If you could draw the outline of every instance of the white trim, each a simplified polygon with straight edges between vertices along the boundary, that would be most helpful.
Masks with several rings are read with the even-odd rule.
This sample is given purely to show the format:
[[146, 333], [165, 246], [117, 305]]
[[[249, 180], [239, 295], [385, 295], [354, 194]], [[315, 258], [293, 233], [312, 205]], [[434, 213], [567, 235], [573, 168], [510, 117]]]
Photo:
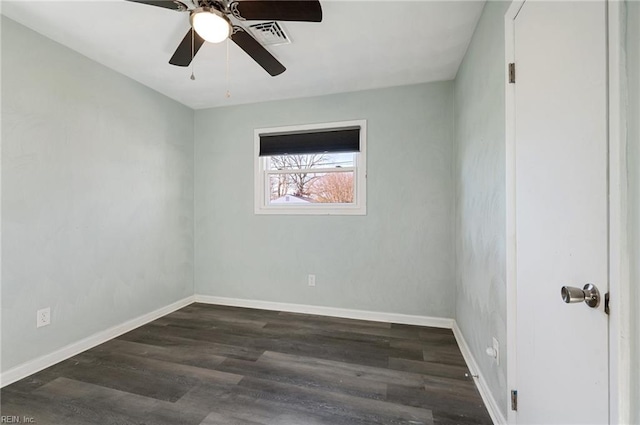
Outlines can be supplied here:
[[0, 375], [0, 387], [4, 387], [62, 361], [110, 340], [186, 306], [194, 302], [194, 296], [190, 296], [161, 308], [105, 330], [68, 345], [55, 351], [24, 363], [6, 371]]
[[[366, 215], [366, 191], [367, 169], [366, 165], [367, 119], [360, 119], [347, 121], [266, 128], [254, 129], [254, 213], [261, 215]], [[265, 170], [263, 158], [259, 157], [260, 141], [260, 134], [280, 134], [305, 132], [315, 130], [329, 130], [351, 128], [360, 128], [360, 153], [356, 155], [355, 174], [354, 200], [353, 204], [325, 204], [285, 205], [268, 205], [269, 189], [264, 175], [271, 172]], [[313, 172], [328, 172], [319, 168]], [[346, 168], [339, 171], [349, 171]]]
[[[515, 63], [515, 47], [514, 43], [515, 29], [514, 21], [524, 4], [524, 0], [514, 0], [505, 15], [505, 131], [505, 180], [506, 188], [505, 192], [506, 216], [506, 290], [507, 311], [506, 328], [507, 339], [506, 346], [507, 376], [506, 400], [510, 400], [510, 391], [517, 388], [517, 362], [516, 355], [517, 351], [516, 328], [517, 312], [516, 261], [516, 229], [515, 164], [515, 85], [508, 82], [508, 63]], [[511, 406], [507, 406], [507, 419], [509, 424], [517, 424], [517, 412], [511, 410]]]
[[278, 170], [265, 170], [264, 173], [269, 176], [274, 175], [283, 175], [309, 173], [335, 173], [354, 172], [358, 169], [355, 167], [342, 167], [338, 168], [318, 168], [308, 169]]
[[454, 321], [452, 329], [456, 340], [470, 372], [473, 377], [479, 392], [494, 424], [498, 425], [507, 424], [507, 420], [502, 413], [500, 408], [491, 391], [469, 347], [464, 338], [463, 334], [455, 321]]
[[441, 328], [452, 329], [455, 319], [393, 313], [368, 311], [309, 305], [276, 302], [257, 300], [240, 299], [205, 295], [195, 295], [195, 302], [200, 303], [249, 308], [307, 314], [382, 322], [434, 327]]
[[626, 91], [623, 51], [623, 12], [620, 1], [608, 1], [608, 78], [609, 152], [609, 291], [611, 295], [610, 304], [609, 333], [609, 397], [610, 413], [609, 420], [611, 424], [629, 423], [631, 407], [630, 378], [628, 373], [631, 364], [630, 353], [630, 288], [627, 215], [628, 207], [627, 194], [628, 186], [626, 170], [626, 103], [623, 99], [623, 95]]

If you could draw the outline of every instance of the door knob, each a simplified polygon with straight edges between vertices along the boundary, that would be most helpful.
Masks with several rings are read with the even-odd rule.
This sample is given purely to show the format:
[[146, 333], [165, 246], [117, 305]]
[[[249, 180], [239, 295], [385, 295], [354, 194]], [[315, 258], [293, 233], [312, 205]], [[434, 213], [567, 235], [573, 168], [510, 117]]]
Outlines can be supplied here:
[[597, 288], [593, 284], [589, 283], [584, 286], [583, 289], [567, 286], [562, 286], [561, 293], [562, 298], [565, 303], [575, 303], [583, 301], [591, 308], [597, 308], [600, 302], [600, 294]]

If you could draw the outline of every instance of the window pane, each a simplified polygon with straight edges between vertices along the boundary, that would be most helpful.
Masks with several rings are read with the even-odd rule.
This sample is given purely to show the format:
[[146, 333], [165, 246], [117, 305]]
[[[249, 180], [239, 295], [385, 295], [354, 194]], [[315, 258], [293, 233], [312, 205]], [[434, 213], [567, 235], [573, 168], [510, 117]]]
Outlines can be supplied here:
[[351, 167], [355, 166], [355, 153], [324, 153], [322, 154], [310, 154], [290, 155], [274, 156], [268, 157], [268, 170], [290, 170], [314, 168], [330, 168]]
[[285, 204], [289, 205], [350, 203], [354, 203], [354, 172], [349, 170], [344, 172], [312, 173], [305, 172], [288, 174], [270, 174], [270, 204]]

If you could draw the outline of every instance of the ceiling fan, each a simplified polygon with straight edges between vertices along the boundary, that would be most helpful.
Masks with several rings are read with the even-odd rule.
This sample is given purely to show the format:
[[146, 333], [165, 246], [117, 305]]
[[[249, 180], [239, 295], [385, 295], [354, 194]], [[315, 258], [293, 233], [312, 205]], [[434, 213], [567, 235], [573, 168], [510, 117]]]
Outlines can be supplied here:
[[287, 69], [251, 35], [242, 26], [232, 23], [231, 17], [238, 21], [253, 20], [316, 22], [322, 22], [322, 9], [319, 0], [168, 0], [127, 0], [127, 1], [160, 7], [180, 12], [189, 12], [191, 28], [182, 40], [169, 62], [173, 65], [186, 67], [190, 64], [194, 56], [206, 41], [214, 43], [221, 42], [229, 38], [251, 57], [272, 76], [279, 75]]

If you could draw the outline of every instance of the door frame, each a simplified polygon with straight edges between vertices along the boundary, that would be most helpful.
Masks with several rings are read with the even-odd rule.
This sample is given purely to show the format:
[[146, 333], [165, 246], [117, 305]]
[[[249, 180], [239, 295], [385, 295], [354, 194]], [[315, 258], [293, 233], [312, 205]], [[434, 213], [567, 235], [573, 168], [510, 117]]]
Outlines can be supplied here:
[[[623, 92], [626, 82], [624, 63], [624, 31], [625, 11], [624, 0], [607, 0], [607, 12], [608, 109], [608, 187], [609, 193], [608, 216], [609, 240], [609, 280], [610, 306], [609, 327], [609, 424], [628, 423], [631, 399], [629, 378], [625, 372], [630, 371], [630, 301], [629, 254], [627, 236], [627, 225], [626, 130], [626, 106]], [[517, 331], [516, 263], [515, 122], [515, 84], [509, 84], [508, 64], [515, 62], [515, 48], [514, 44], [515, 26], [514, 21], [526, 0], [513, 0], [505, 15], [505, 101], [506, 221], [506, 288], [507, 310], [507, 401], [512, 389], [517, 389], [517, 370], [516, 346]], [[517, 413], [507, 405], [507, 420], [509, 424], [517, 424]]]

